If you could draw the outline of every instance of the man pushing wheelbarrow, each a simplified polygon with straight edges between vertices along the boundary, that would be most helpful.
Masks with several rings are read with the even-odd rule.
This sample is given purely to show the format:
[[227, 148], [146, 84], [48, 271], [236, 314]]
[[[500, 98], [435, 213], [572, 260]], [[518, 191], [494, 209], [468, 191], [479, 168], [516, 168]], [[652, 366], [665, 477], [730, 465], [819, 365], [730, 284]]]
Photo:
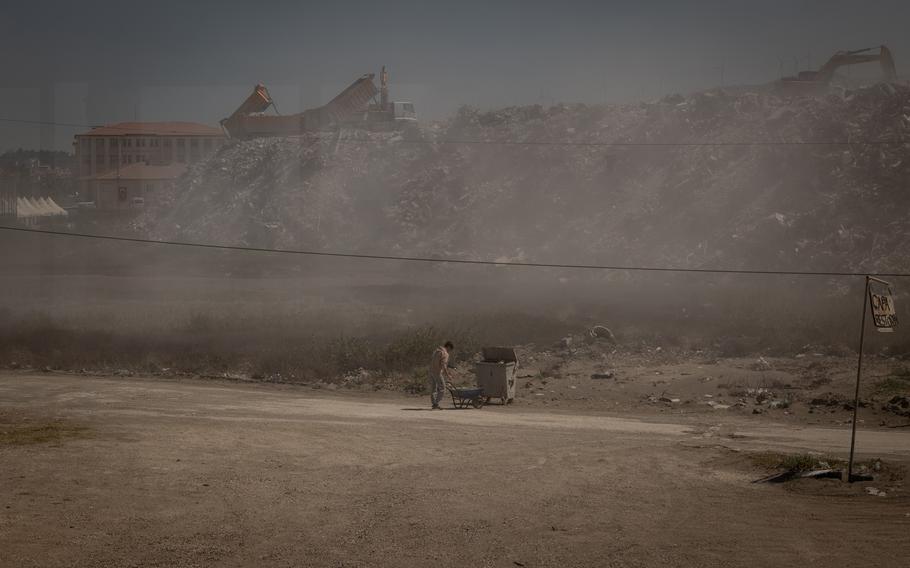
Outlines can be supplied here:
[[451, 369], [455, 367], [449, 365], [450, 356], [454, 350], [454, 344], [448, 340], [443, 346], [436, 349], [432, 356], [429, 369], [429, 383], [431, 394], [432, 410], [441, 410], [440, 403], [448, 390], [452, 397], [454, 408], [466, 408], [470, 406], [481, 408], [484, 402], [484, 392], [482, 388], [463, 388], [455, 387], [451, 382], [453, 378]]
[[429, 368], [429, 381], [431, 402], [433, 410], [441, 410], [439, 405], [446, 393], [447, 387], [446, 381], [451, 381], [453, 377], [448, 365], [449, 359], [451, 354], [454, 350], [454, 344], [450, 341], [446, 341], [443, 346], [436, 348], [432, 355]]

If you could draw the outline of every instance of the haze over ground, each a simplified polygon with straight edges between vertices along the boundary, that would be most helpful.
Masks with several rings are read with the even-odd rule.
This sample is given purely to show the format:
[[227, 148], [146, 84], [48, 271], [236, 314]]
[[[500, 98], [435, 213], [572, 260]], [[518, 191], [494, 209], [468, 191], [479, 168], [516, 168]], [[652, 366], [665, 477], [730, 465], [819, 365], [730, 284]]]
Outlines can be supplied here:
[[[910, 44], [904, 28], [910, 17], [910, 4], [897, 0], [866, 2], [830, 1], [548, 2], [415, 2], [394, 0], [378, 3], [269, 2], [254, 5], [233, 0], [184, 3], [167, 0], [151, 3], [88, 0], [80, 3], [32, 2], [6, 6], [0, 24], [0, 57], [4, 70], [0, 83], [0, 118], [79, 124], [98, 124], [130, 120], [185, 120], [214, 124], [231, 112], [258, 81], [267, 83], [283, 114], [320, 104], [359, 75], [377, 71], [385, 63], [392, 71], [392, 98], [413, 100], [422, 119], [443, 119], [464, 103], [485, 109], [518, 104], [566, 102], [623, 102], [726, 84], [762, 83], [807, 67], [819, 67], [834, 51], [888, 44], [896, 55], [899, 75], [906, 76]], [[21, 147], [69, 149], [77, 127], [1, 123], [0, 151]]]

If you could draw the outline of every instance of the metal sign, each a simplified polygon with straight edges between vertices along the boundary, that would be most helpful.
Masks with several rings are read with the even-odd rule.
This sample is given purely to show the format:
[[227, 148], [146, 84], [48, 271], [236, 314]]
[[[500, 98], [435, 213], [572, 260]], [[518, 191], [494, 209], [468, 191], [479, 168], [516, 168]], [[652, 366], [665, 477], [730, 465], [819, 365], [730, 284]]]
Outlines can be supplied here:
[[877, 293], [870, 291], [870, 297], [873, 321], [875, 326], [879, 332], [892, 332], [897, 325], [898, 321], [890, 288], [885, 293]]
[[[862, 367], [867, 314], [866, 303], [870, 302], [874, 324], [879, 331], [891, 333], [898, 324], [889, 282], [866, 275], [865, 282], [865, 290], [863, 296], [862, 322], [861, 326], [855, 392], [854, 398], [850, 453], [845, 481], [851, 482], [857, 479], [853, 475], [858, 409], [859, 407], [860, 381], [862, 373]], [[874, 293], [872, 289], [873, 282], [885, 288], [886, 292], [881, 294]]]

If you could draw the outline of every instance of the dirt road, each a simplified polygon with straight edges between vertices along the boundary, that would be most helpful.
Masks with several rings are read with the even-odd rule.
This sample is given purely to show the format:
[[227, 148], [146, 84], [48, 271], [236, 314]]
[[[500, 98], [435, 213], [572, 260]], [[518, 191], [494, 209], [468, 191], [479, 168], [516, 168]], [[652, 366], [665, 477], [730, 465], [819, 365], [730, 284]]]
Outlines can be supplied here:
[[[294, 387], [48, 375], [4, 374], [0, 376], [0, 424], [12, 425], [57, 423], [86, 428], [52, 443], [0, 445], [0, 566], [745, 566], [844, 565], [907, 566], [910, 555], [910, 499], [897, 487], [885, 499], [833, 481], [808, 481], [789, 487], [749, 484], [756, 474], [744, 464], [743, 451], [766, 449], [844, 452], [849, 430], [759, 424], [734, 417], [676, 419], [672, 422], [526, 409], [521, 406], [438, 412], [425, 411], [423, 398], [315, 393]], [[910, 461], [910, 430], [861, 431], [859, 448], [893, 462]]]

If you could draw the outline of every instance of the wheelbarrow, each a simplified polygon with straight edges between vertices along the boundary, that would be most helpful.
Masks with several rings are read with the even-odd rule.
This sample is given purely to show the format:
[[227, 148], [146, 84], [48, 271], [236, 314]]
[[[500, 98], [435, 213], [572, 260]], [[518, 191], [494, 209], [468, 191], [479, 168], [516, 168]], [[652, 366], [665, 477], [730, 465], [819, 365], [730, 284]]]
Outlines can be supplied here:
[[452, 396], [453, 405], [457, 408], [466, 408], [469, 406], [478, 409], [482, 408], [486, 399], [483, 388], [474, 388], [456, 387], [447, 384], [447, 388]]

